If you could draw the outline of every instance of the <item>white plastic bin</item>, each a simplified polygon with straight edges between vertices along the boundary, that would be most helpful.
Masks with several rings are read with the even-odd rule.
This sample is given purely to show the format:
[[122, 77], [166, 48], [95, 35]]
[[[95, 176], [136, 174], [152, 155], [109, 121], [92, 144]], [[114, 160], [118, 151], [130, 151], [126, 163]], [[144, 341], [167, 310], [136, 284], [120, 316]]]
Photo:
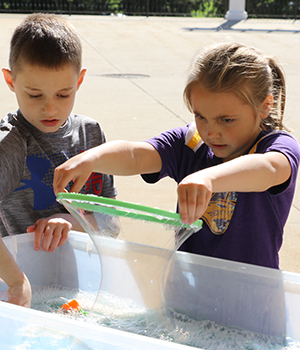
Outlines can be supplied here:
[[[266, 335], [300, 339], [300, 275], [255, 266], [199, 256], [176, 251], [165, 281], [165, 299], [168, 307], [198, 321], [210, 320], [222, 325], [239, 328]], [[60, 347], [50, 346], [52, 342], [65, 349], [103, 349], [107, 350], [140, 349], [193, 349], [191, 347], [95, 325], [79, 320], [67, 319], [57, 315], [20, 307], [0, 302], [0, 339], [1, 349], [23, 349], [28, 335], [36, 336], [37, 349], [59, 349]], [[42, 286], [58, 285], [63, 287], [74, 288], [89, 292], [98, 292], [101, 280], [101, 263], [92, 242], [86, 233], [71, 232], [68, 242], [51, 253], [33, 251], [33, 234], [24, 234], [4, 238], [5, 243], [21, 268], [26, 273], [34, 290]], [[0, 297], [4, 295], [7, 287], [0, 279]], [[116, 261], [116, 269], [122, 262]], [[64, 347], [59, 344], [64, 341]], [[17, 346], [23, 344], [22, 348]]]

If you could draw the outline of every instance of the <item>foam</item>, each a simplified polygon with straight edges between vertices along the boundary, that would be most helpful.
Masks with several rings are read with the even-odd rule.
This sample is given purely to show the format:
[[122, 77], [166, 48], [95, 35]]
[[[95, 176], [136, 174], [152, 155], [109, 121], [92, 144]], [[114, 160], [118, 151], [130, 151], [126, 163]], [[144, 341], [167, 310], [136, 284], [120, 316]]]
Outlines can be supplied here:
[[[240, 329], [231, 328], [219, 325], [209, 320], [199, 321], [195, 321], [188, 317], [174, 312], [171, 313], [175, 326], [173, 329], [167, 329], [155, 322], [151, 322], [151, 317], [156, 315], [146, 310], [140, 310], [139, 315], [135, 309], [133, 314], [132, 310], [136, 307], [128, 300], [119, 300], [112, 295], [107, 295], [107, 313], [104, 306], [104, 315], [92, 313], [92, 317], [74, 311], [64, 312], [61, 311], [55, 301], [59, 304], [61, 297], [69, 300], [76, 299], [83, 310], [91, 310], [96, 297], [95, 293], [89, 293], [78, 290], [75, 290], [54, 286], [37, 289], [33, 293], [32, 304], [32, 308], [42, 311], [58, 314], [62, 317], [82, 320], [103, 326], [130, 332], [180, 344], [192, 346], [207, 350], [300, 350], [300, 342], [287, 338], [272, 337]], [[115, 303], [119, 303], [118, 308], [122, 307], [124, 311], [118, 318], [109, 316], [110, 310]], [[48, 301], [55, 300], [52, 304]], [[69, 338], [72, 345], [74, 345]]]

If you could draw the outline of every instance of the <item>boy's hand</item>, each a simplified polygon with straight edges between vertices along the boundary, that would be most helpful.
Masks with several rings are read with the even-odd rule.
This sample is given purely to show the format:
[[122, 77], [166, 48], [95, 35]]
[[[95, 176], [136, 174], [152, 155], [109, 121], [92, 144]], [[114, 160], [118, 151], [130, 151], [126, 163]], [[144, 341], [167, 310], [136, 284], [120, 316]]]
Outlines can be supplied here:
[[210, 180], [206, 177], [202, 176], [202, 172], [200, 171], [189, 175], [182, 180], [179, 184], [177, 189], [178, 199], [179, 213], [180, 213], [182, 222], [189, 224], [191, 224], [200, 218], [204, 213], [209, 203], [212, 193], [212, 184]]
[[27, 307], [29, 308], [31, 304], [31, 289], [30, 284], [26, 276], [24, 274], [24, 280], [21, 282], [17, 282], [10, 286], [10, 287], [7, 292], [8, 298], [8, 302], [13, 304], [22, 306]]
[[67, 241], [69, 232], [72, 228], [72, 224], [68, 221], [62, 218], [51, 216], [53, 217], [43, 218], [38, 220], [35, 224], [28, 227], [27, 230], [28, 233], [35, 232], [34, 249], [38, 252], [41, 247], [43, 251], [53, 252], [57, 247], [63, 245]]

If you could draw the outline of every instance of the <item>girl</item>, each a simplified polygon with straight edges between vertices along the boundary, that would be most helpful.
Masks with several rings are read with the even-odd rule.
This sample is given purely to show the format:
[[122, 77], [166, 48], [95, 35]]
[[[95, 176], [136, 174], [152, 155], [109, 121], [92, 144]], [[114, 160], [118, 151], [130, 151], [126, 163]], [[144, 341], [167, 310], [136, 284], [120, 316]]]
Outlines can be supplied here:
[[29, 280], [23, 272], [19, 267], [2, 240], [0, 237], [0, 278], [6, 283], [9, 288], [7, 291], [7, 302], [18, 305], [30, 308], [31, 302], [31, 288]]
[[188, 252], [275, 268], [279, 268], [279, 258], [278, 253], [282, 243], [283, 229], [289, 213], [294, 193], [300, 154], [298, 143], [285, 129], [282, 122], [285, 103], [285, 78], [280, 66], [274, 58], [268, 57], [252, 48], [234, 43], [223, 43], [208, 49], [196, 59], [184, 92], [184, 97], [188, 107], [195, 116], [195, 121], [185, 127], [174, 128], [144, 142], [115, 141], [99, 146], [73, 158], [55, 169], [54, 188], [56, 193], [63, 190], [71, 180], [74, 184], [71, 191], [79, 191], [92, 171], [118, 175], [142, 174], [145, 181], [153, 183], [166, 176], [173, 178], [178, 184], [178, 209], [183, 222], [190, 223], [201, 217], [204, 222], [203, 229], [188, 239], [180, 249]]

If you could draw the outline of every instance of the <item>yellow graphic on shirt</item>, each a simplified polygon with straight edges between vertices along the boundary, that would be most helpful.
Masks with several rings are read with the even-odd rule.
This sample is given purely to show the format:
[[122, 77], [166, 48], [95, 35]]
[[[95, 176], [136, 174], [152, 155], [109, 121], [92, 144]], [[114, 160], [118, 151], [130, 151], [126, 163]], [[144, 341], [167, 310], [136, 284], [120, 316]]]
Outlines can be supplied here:
[[225, 192], [223, 193], [213, 193], [212, 197], [206, 210], [202, 218], [210, 228], [211, 232], [217, 235], [221, 235], [224, 234], [228, 227], [235, 209], [237, 198], [237, 192]]
[[185, 137], [185, 145], [187, 146], [195, 152], [197, 152], [197, 151], [203, 143], [203, 142], [199, 134], [195, 123], [191, 123]]
[[[213, 193], [208, 206], [202, 218], [205, 221], [212, 233], [216, 235], [221, 235], [225, 233], [229, 225], [235, 209], [238, 195], [236, 192], [225, 192], [223, 193]], [[199, 134], [195, 123], [193, 121], [190, 125], [186, 134], [185, 141], [186, 146], [190, 148], [196, 153], [198, 149], [202, 146], [203, 142]], [[255, 153], [257, 146], [259, 142], [271, 133], [263, 136], [254, 144], [249, 152], [249, 154]]]
[[192, 138], [188, 141], [186, 145], [190, 148], [193, 149], [197, 146], [201, 139], [200, 135], [199, 135], [198, 131], [195, 131], [195, 132]]

